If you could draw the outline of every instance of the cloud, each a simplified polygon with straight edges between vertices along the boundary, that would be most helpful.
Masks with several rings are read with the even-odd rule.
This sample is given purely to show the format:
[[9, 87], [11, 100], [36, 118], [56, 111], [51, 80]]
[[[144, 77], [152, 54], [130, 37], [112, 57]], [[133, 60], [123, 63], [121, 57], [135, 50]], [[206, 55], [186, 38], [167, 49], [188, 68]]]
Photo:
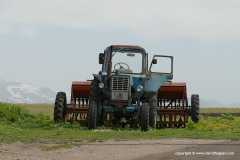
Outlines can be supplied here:
[[24, 28], [19, 28], [17, 31], [18, 33], [28, 38], [34, 38], [36, 35], [36, 31], [35, 33], [34, 29], [30, 28], [27, 28], [23, 27]]
[[5, 24], [1, 24], [0, 22], [0, 34], [7, 34], [11, 33], [11, 29], [9, 25]]
[[9, 34], [16, 34], [21, 35], [28, 38], [34, 38], [36, 36], [36, 32], [33, 28], [20, 25], [11, 25], [7, 23], [0, 23], [0, 34], [8, 35]]
[[[235, 9], [231, 9], [221, 10], [210, 6], [202, 7], [197, 6], [192, 4], [187, 4], [174, 2], [174, 3], [169, 2], [165, 4], [165, 5], [161, 7], [160, 11], [155, 10], [157, 14], [151, 13], [152, 17], [147, 18], [147, 23], [149, 28], [149, 32], [144, 34], [151, 36], [148, 38], [160, 37], [164, 39], [171, 38], [185, 38], [183, 37], [193, 38], [200, 41], [207, 42], [216, 42], [223, 41], [227, 39], [238, 37], [240, 36], [240, 19], [236, 16], [240, 14], [240, 10]], [[156, 23], [151, 23], [154, 22], [150, 19], [154, 19], [159, 22]], [[154, 12], [154, 10], [151, 11]]]
[[[23, 24], [30, 28], [33, 26], [49, 26], [64, 27], [72, 29], [91, 29], [98, 30], [102, 32], [127, 30], [135, 33], [144, 38], [155, 41], [160, 40], [182, 38], [189, 38], [208, 43], [212, 43], [224, 41], [233, 38], [239, 38], [240, 34], [240, 20], [238, 16], [240, 12], [239, 2], [235, 0], [221, 1], [212, 0], [212, 1], [203, 0], [198, 2], [197, 1], [183, 0], [184, 1], [172, 0], [167, 1], [159, 0], [153, 0], [149, 2], [138, 0], [127, 1], [127, 0], [118, 1], [112, 0], [100, 0], [102, 1], [92, 0], [87, 1], [71, 0], [67, 1], [63, 0], [44, 0], [40, 1], [24, 0], [19, 1], [15, 0], [3, 3], [4, 9], [0, 13], [0, 21], [4, 21], [14, 25]], [[31, 36], [35, 34], [29, 30], [25, 34]], [[4, 32], [7, 32], [6, 27]]]

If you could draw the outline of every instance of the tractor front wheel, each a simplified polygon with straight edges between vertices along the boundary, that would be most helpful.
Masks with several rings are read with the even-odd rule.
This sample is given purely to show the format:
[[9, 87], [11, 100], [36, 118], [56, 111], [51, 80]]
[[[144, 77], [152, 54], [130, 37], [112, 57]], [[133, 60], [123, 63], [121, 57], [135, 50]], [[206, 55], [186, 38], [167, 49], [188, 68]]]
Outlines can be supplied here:
[[157, 96], [156, 95], [152, 96], [149, 100], [150, 109], [149, 110], [149, 125], [154, 128], [156, 127], [156, 116], [157, 112], [156, 114], [157, 106]]
[[199, 121], [199, 95], [195, 94], [194, 93], [191, 97], [191, 118], [193, 122], [198, 123]]
[[97, 102], [93, 100], [90, 100], [89, 104], [88, 117], [88, 129], [96, 129], [97, 127]]
[[143, 102], [140, 110], [141, 112], [141, 131], [148, 131], [149, 129], [149, 103], [145, 102]]
[[64, 92], [58, 92], [56, 96], [54, 108], [54, 121], [57, 122], [64, 121], [65, 119], [67, 106], [66, 97], [66, 93]]
[[97, 123], [101, 124], [103, 121], [103, 119], [102, 114], [103, 116], [102, 109], [102, 104], [104, 100], [104, 96], [101, 90], [98, 85], [99, 84], [99, 80], [95, 78], [92, 81], [90, 90], [90, 94], [89, 97], [90, 101], [96, 101], [93, 103], [96, 103], [97, 109]]

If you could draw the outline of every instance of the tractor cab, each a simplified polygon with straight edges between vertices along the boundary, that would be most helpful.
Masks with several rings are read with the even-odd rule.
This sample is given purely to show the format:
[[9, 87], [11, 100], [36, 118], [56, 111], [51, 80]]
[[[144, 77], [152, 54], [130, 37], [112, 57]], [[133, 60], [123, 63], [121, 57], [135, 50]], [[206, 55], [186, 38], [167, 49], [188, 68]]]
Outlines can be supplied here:
[[147, 63], [147, 54], [144, 49], [139, 46], [133, 46], [117, 45], [113, 45], [108, 47], [107, 47], [104, 53], [100, 53], [99, 56], [99, 63], [102, 64], [102, 75], [108, 75], [108, 78], [112, 77], [110, 76], [112, 75], [124, 73], [133, 74], [143, 74], [147, 72], [147, 67], [146, 69]]
[[[108, 93], [109, 101], [119, 100], [129, 101], [126, 103], [122, 103], [122, 107], [132, 103], [132, 100], [136, 101], [138, 100], [142, 101], [146, 101], [158, 91], [159, 87], [168, 81], [172, 79], [173, 65], [173, 57], [169, 56], [165, 56], [155, 55], [148, 70], [148, 55], [145, 50], [145, 49], [139, 46], [123, 45], [113, 45], [106, 48], [104, 52], [99, 54], [99, 63], [102, 64], [102, 70], [99, 75], [94, 75], [99, 79], [100, 83], [100, 88], [104, 89], [104, 93]], [[165, 65], [164, 72], [160, 72], [163, 67], [161, 64], [163, 59], [170, 59], [167, 65]], [[126, 96], [119, 96], [124, 95]]]

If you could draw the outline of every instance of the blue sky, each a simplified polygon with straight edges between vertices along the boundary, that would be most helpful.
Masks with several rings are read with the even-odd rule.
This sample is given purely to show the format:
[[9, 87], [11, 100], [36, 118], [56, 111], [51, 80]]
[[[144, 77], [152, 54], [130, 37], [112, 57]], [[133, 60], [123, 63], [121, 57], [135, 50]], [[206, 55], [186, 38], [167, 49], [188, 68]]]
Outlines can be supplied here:
[[90, 0], [86, 1], [78, 0], [43, 0], [39, 1], [35, 0], [0, 0], [0, 55], [1, 59], [0, 68], [0, 79], [30, 83], [39, 86], [49, 87], [57, 91], [65, 91], [70, 93], [71, 81], [83, 81], [92, 78], [92, 73], [98, 73], [101, 67], [98, 63], [98, 53], [102, 52], [108, 46], [112, 44], [125, 44], [140, 45], [146, 49], [149, 54], [150, 58], [155, 54], [171, 55], [174, 56], [174, 82], [187, 82], [188, 94], [199, 93], [201, 98], [208, 99], [216, 99], [226, 103], [240, 101], [240, 75], [238, 69], [240, 66], [240, 1], [236, 0], [180, 0], [168, 0], [170, 1], [156, 0], [147, 1], [139, 0], [134, 0], [130, 1], [124, 0]]

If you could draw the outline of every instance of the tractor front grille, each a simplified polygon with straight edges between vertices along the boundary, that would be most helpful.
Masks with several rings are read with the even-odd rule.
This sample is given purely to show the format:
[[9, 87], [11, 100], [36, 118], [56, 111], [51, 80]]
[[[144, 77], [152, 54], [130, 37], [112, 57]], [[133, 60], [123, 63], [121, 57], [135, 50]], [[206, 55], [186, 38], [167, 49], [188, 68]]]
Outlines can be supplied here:
[[129, 77], [114, 76], [113, 78], [112, 76], [112, 91], [128, 91], [129, 89]]

